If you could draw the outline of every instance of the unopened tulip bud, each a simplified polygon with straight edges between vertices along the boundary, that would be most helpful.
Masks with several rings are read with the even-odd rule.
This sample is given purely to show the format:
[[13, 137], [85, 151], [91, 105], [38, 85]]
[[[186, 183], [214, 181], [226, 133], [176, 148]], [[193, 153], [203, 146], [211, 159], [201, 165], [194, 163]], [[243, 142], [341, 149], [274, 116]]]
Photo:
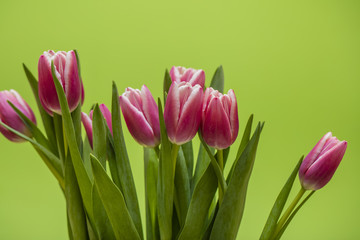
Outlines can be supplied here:
[[61, 109], [52, 75], [51, 67], [51, 63], [53, 60], [57, 79], [61, 82], [71, 113], [74, 109], [75, 110], [81, 100], [83, 100], [83, 87], [78, 71], [78, 66], [75, 52], [71, 51], [67, 52], [63, 51], [55, 52], [51, 50], [45, 52], [40, 56], [38, 64], [38, 71], [39, 77], [38, 88], [40, 101], [46, 111], [51, 115], [53, 112], [61, 114]]
[[157, 146], [160, 142], [160, 128], [158, 112], [158, 107], [151, 93], [147, 87], [143, 84], [141, 91], [138, 89], [126, 88], [126, 91], [119, 97], [120, 105], [125, 121], [130, 133], [137, 142], [142, 145], [149, 147], [153, 147]]
[[191, 140], [196, 134], [199, 128], [201, 120], [201, 110], [203, 94], [203, 90], [201, 86], [197, 83], [194, 87], [188, 82], [173, 82], [170, 87], [165, 106], [164, 113], [164, 119], [169, 139], [172, 143], [179, 145], [183, 144]]
[[305, 158], [302, 163], [299, 170], [299, 175], [300, 181], [304, 189], [309, 190], [317, 190], [323, 187], [330, 181], [341, 161], [345, 153], [347, 146], [347, 141], [340, 141], [335, 137], [333, 137], [331, 132], [329, 132], [320, 139], [320, 140], [311, 151]]
[[230, 89], [227, 94], [222, 94], [218, 91], [210, 87], [206, 89], [204, 97], [202, 112], [202, 117], [201, 130], [202, 136], [205, 142], [210, 146], [214, 148], [219, 150], [224, 149], [230, 146], [235, 140], [238, 134], [239, 125], [238, 118], [237, 101], [233, 90]]
[[[86, 113], [82, 112], [81, 115], [81, 119], [85, 129], [89, 142], [91, 147], [93, 147], [93, 133], [92, 124], [93, 114], [93, 110], [91, 110], [89, 116]], [[111, 133], [112, 133], [112, 120], [111, 113], [105, 104], [100, 104], [99, 107], [102, 114], [109, 128]]]
[[[36, 125], [36, 120], [33, 112], [29, 106], [18, 93], [14, 89], [9, 91], [0, 91], [0, 121], [12, 128], [25, 135], [31, 138], [31, 133], [18, 115], [8, 102], [10, 102], [17, 108], [28, 118]], [[26, 140], [18, 136], [10, 131], [4, 127], [0, 125], [0, 132], [7, 138], [11, 141], [16, 142], [21, 142]]]
[[185, 82], [189, 82], [193, 87], [197, 84], [199, 84], [203, 89], [205, 82], [205, 74], [203, 70], [198, 70], [190, 68], [187, 68], [179, 66], [177, 67], [173, 66], [170, 71], [170, 76], [172, 80], [172, 82], [178, 82], [176, 83]]

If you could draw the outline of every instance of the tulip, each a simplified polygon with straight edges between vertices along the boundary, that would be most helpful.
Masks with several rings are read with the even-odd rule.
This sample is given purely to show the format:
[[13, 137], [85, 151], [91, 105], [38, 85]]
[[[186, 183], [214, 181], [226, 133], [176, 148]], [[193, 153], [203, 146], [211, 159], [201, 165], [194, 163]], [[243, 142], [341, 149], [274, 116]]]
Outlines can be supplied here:
[[130, 133], [137, 142], [142, 145], [148, 147], [156, 147], [160, 142], [160, 128], [158, 112], [158, 108], [156, 103], [151, 93], [147, 87], [143, 84], [141, 91], [138, 89], [126, 88], [126, 91], [119, 97], [120, 105], [125, 121]]
[[47, 112], [51, 115], [54, 113], [61, 114], [61, 109], [52, 75], [51, 66], [51, 62], [53, 62], [57, 79], [59, 80], [62, 86], [71, 112], [76, 109], [76, 108], [83, 99], [83, 89], [82, 82], [79, 76], [77, 60], [75, 52], [73, 51], [66, 52], [62, 51], [56, 52], [49, 50], [39, 57], [38, 68], [39, 80], [38, 85], [39, 97], [42, 105]]
[[345, 153], [347, 146], [347, 141], [340, 141], [335, 137], [333, 137], [331, 131], [330, 133], [325, 134], [305, 158], [302, 163], [299, 170], [299, 176], [301, 184], [305, 190], [317, 190], [323, 187], [330, 181], [341, 161]]
[[[8, 102], [9, 101], [15, 106], [28, 118], [36, 125], [36, 120], [33, 112], [29, 106], [18, 93], [14, 90], [8, 91], [0, 91], [0, 121], [5, 124], [23, 134], [29, 137], [33, 136], [24, 123], [15, 111]], [[11, 141], [16, 142], [21, 142], [26, 140], [18, 136], [4, 127], [0, 125], [0, 132], [7, 138]]]
[[190, 68], [187, 68], [179, 66], [177, 67], [173, 66], [170, 71], [170, 76], [172, 80], [172, 82], [180, 83], [181, 82], [189, 82], [193, 87], [197, 84], [199, 84], [203, 89], [205, 82], [205, 74], [203, 70], [198, 70]]
[[[91, 110], [89, 116], [86, 113], [82, 112], [81, 115], [81, 119], [85, 129], [91, 147], [93, 147], [93, 133], [92, 124], [93, 114], [93, 110]], [[111, 133], [112, 133], [112, 119], [111, 114], [109, 110], [106, 106], [105, 104], [100, 104], [99, 107], [102, 114], [105, 120], [106, 121]]]
[[164, 111], [164, 119], [169, 139], [173, 144], [179, 145], [183, 144], [191, 140], [196, 134], [199, 128], [201, 120], [201, 110], [203, 94], [203, 90], [201, 86], [197, 83], [194, 87], [188, 82], [173, 82], [170, 87], [167, 98]]
[[233, 90], [230, 89], [227, 94], [222, 94], [218, 91], [210, 87], [205, 90], [202, 112], [201, 132], [204, 140], [208, 145], [218, 150], [224, 149], [230, 146], [235, 140], [238, 134], [239, 125], [238, 118], [237, 101]]

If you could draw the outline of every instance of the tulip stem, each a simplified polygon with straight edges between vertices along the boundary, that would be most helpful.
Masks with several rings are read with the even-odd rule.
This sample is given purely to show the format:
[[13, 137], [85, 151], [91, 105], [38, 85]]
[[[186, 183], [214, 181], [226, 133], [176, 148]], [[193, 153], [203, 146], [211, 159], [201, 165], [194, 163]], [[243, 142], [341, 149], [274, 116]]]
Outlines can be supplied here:
[[280, 231], [294, 209], [306, 191], [302, 186], [301, 188], [296, 196], [285, 212], [281, 218], [278, 223], [275, 231], [274, 232], [273, 237], [277, 236], [277, 235]]
[[[217, 153], [217, 159], [220, 169], [223, 175], [224, 164], [223, 159], [223, 150], [218, 150]], [[220, 206], [223, 200], [224, 192], [222, 188], [221, 187], [220, 182], [218, 183], [219, 187], [219, 193], [218, 191], [219, 197], [219, 204]]]
[[173, 165], [173, 176], [175, 176], [175, 172], [177, 157], [180, 146], [176, 144], [173, 144], [173, 145], [171, 153], [171, 157]]
[[160, 158], [160, 153], [159, 146], [157, 146], [153, 148], [155, 152], [158, 159]]

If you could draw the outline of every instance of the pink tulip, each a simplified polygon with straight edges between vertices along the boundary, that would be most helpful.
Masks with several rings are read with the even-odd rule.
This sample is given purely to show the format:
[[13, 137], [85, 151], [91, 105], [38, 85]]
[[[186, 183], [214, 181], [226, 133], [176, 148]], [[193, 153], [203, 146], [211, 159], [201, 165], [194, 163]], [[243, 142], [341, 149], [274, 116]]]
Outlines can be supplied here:
[[151, 147], [157, 146], [160, 142], [160, 128], [158, 112], [158, 108], [156, 103], [151, 93], [147, 87], [143, 84], [141, 91], [137, 89], [127, 88], [125, 92], [119, 97], [120, 104], [123, 115], [129, 131], [135, 140], [140, 144], [144, 146]]
[[237, 101], [233, 90], [230, 89], [227, 94], [222, 94], [218, 91], [210, 87], [206, 89], [204, 97], [203, 105], [202, 110], [202, 117], [201, 130], [204, 141], [210, 146], [214, 148], [219, 150], [224, 149], [230, 146], [235, 140], [238, 134], [239, 125], [238, 118]]
[[[93, 147], [93, 133], [92, 124], [93, 114], [93, 110], [91, 110], [89, 116], [86, 113], [82, 112], [81, 115], [81, 119], [85, 129], [91, 147]], [[112, 118], [111, 114], [109, 110], [106, 106], [105, 104], [100, 104], [99, 107], [102, 114], [107, 123], [107, 124], [112, 134]]]
[[[31, 138], [31, 133], [18, 115], [10, 105], [7, 101], [9, 101], [15, 106], [28, 118], [36, 125], [36, 120], [33, 112], [29, 106], [18, 93], [14, 89], [9, 91], [0, 91], [0, 121], [21, 133]], [[19, 142], [26, 141], [20, 137], [8, 130], [4, 127], [0, 125], [0, 132], [7, 138], [11, 141], [15, 142]]]
[[325, 134], [305, 158], [302, 163], [299, 170], [299, 175], [300, 181], [304, 189], [309, 190], [317, 190], [323, 187], [330, 181], [341, 161], [345, 153], [347, 146], [347, 141], [340, 141], [335, 137], [333, 137], [331, 131], [330, 133]]
[[164, 118], [168, 136], [170, 141], [175, 144], [180, 145], [185, 143], [191, 140], [196, 134], [198, 130], [201, 120], [201, 110], [203, 94], [203, 90], [201, 86], [197, 83], [194, 87], [188, 82], [173, 82], [170, 87], [167, 98], [164, 111]]
[[170, 71], [170, 75], [173, 82], [178, 82], [176, 83], [185, 82], [189, 82], [193, 87], [197, 84], [199, 84], [203, 89], [205, 82], [205, 74], [203, 70], [198, 70], [190, 68], [187, 68], [179, 66], [177, 67], [173, 66]]
[[73, 51], [66, 52], [62, 51], [56, 52], [49, 50], [40, 56], [38, 64], [39, 83], [38, 84], [39, 98], [45, 110], [51, 115], [53, 112], [61, 114], [61, 109], [53, 79], [51, 69], [51, 63], [53, 60], [55, 68], [56, 75], [62, 86], [71, 112], [77, 107], [84, 96], [82, 82], [79, 77], [78, 68], [75, 52]]

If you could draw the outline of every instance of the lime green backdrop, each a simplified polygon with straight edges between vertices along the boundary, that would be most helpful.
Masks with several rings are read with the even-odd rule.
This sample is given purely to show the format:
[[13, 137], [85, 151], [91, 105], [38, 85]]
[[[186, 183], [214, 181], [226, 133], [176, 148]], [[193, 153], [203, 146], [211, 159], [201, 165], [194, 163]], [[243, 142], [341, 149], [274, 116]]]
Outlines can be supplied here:
[[[23, 62], [37, 75], [37, 58], [47, 49], [62, 50], [79, 49], [86, 94], [84, 109], [89, 109], [94, 102], [110, 104], [111, 81], [115, 80], [121, 93], [127, 86], [138, 88], [145, 83], [155, 96], [160, 96], [164, 69], [177, 65], [204, 69], [209, 82], [216, 67], [222, 63], [225, 73], [225, 89], [233, 88], [238, 98], [241, 131], [250, 113], [255, 113], [255, 119], [266, 121], [248, 192], [245, 214], [237, 239], [258, 239], [275, 198], [300, 156], [309, 152], [314, 144], [329, 130], [340, 139], [346, 139], [349, 143], [345, 157], [331, 182], [315, 194], [299, 213], [284, 235], [284, 239], [335, 239], [359, 239], [360, 165], [359, 134], [360, 104], [360, 1], [259, 1], [108, 1], [20, 1], [2, 0], [0, 4], [0, 89], [16, 89], [35, 109], [35, 103], [21, 66]], [[65, 208], [64, 198], [55, 180], [29, 144], [13, 144], [0, 135], [0, 239], [13, 240], [23, 239], [46, 240], [67, 239]], [[144, 218], [144, 195], [142, 150], [124, 129]], [[299, 184], [296, 180], [294, 190], [299, 190]]]

